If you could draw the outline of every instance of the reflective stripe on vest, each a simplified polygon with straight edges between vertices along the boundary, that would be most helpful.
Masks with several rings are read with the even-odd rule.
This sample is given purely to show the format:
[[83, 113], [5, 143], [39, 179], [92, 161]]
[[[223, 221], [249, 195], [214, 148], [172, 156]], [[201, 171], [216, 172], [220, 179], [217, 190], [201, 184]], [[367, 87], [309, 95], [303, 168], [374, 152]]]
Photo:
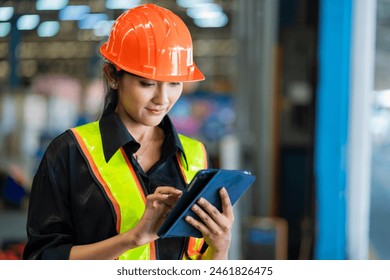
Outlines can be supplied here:
[[[77, 140], [80, 150], [86, 159], [91, 173], [96, 179], [102, 187], [110, 201], [115, 211], [116, 217], [116, 229], [118, 233], [126, 232], [137, 224], [145, 209], [145, 194], [141, 184], [126, 154], [122, 148], [117, 151], [107, 163], [105, 160], [99, 126], [99, 122], [94, 122], [71, 129]], [[202, 143], [187, 137], [179, 135], [181, 141], [186, 155], [186, 162], [183, 155], [177, 157], [182, 174], [188, 184], [195, 174], [197, 170], [207, 168], [207, 159], [205, 149]], [[121, 255], [118, 259], [134, 259], [138, 260], [147, 259], [156, 259], [155, 242], [151, 243], [129, 250]], [[200, 256], [200, 252], [203, 242], [203, 238], [199, 239], [190, 237], [187, 249], [187, 257], [194, 260]]]

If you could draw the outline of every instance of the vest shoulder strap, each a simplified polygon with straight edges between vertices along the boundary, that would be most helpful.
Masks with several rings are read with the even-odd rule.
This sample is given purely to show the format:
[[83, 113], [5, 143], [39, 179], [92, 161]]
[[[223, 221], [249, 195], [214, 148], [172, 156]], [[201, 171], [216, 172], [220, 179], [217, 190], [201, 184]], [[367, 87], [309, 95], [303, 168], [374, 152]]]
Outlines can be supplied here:
[[206, 149], [203, 143], [199, 141], [189, 137], [179, 134], [179, 138], [184, 150], [184, 154], [180, 153], [178, 156], [178, 159], [182, 173], [187, 184], [188, 184], [199, 170], [208, 168], [208, 161]]

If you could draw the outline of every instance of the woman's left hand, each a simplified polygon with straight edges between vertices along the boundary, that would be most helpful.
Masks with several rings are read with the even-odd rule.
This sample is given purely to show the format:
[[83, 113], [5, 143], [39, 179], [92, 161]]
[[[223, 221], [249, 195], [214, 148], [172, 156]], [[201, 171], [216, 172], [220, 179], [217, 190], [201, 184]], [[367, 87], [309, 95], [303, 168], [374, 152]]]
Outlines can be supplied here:
[[229, 196], [225, 188], [222, 188], [219, 192], [222, 203], [222, 212], [221, 212], [204, 198], [200, 198], [197, 203], [192, 206], [192, 210], [201, 218], [201, 222], [189, 216], [185, 217], [187, 222], [198, 229], [202, 233], [206, 243], [209, 245], [208, 254], [211, 259], [227, 259], [228, 252], [231, 241], [231, 229], [233, 224], [234, 218], [233, 210]]

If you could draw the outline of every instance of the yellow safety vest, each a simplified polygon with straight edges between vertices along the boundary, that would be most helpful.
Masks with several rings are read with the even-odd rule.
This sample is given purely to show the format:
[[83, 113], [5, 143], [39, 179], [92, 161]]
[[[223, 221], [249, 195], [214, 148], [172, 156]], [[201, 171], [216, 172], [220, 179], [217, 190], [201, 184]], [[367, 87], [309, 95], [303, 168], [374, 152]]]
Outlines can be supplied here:
[[[117, 151], [107, 163], [104, 156], [101, 134], [98, 121], [71, 129], [78, 143], [80, 150], [87, 160], [91, 172], [103, 188], [115, 210], [116, 218], [116, 229], [118, 233], [126, 232], [137, 224], [145, 209], [145, 192], [126, 154], [122, 147]], [[188, 185], [198, 170], [207, 168], [207, 157], [204, 145], [200, 142], [179, 134], [179, 137], [186, 155], [185, 159], [182, 153], [177, 154], [177, 159], [183, 176]], [[156, 254], [155, 241], [127, 251], [120, 256], [119, 259], [128, 260], [143, 260], [156, 259]], [[204, 242], [203, 238], [198, 238], [190, 237], [188, 241], [187, 250], [182, 259], [198, 259], [201, 254], [200, 250]]]

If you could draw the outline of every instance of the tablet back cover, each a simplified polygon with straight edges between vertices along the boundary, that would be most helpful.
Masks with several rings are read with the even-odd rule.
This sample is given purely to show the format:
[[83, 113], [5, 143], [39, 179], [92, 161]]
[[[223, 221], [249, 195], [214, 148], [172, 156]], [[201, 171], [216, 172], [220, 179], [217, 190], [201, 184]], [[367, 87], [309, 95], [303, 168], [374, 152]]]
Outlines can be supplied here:
[[209, 182], [204, 186], [195, 186], [201, 189], [192, 189], [190, 182], [189, 188], [182, 196], [170, 213], [164, 223], [160, 228], [157, 233], [161, 238], [172, 237], [181, 237], [185, 236], [202, 237], [201, 232], [194, 227], [187, 223], [184, 219], [187, 216], [191, 216], [199, 220], [199, 217], [191, 210], [191, 206], [201, 197], [206, 199], [220, 211], [222, 210], [221, 199], [218, 192], [223, 186], [227, 189], [232, 205], [236, 202], [255, 180], [255, 176], [251, 175], [249, 171], [220, 169], [214, 169], [210, 170], [203, 170], [199, 172], [205, 172], [212, 177], [204, 180]]

